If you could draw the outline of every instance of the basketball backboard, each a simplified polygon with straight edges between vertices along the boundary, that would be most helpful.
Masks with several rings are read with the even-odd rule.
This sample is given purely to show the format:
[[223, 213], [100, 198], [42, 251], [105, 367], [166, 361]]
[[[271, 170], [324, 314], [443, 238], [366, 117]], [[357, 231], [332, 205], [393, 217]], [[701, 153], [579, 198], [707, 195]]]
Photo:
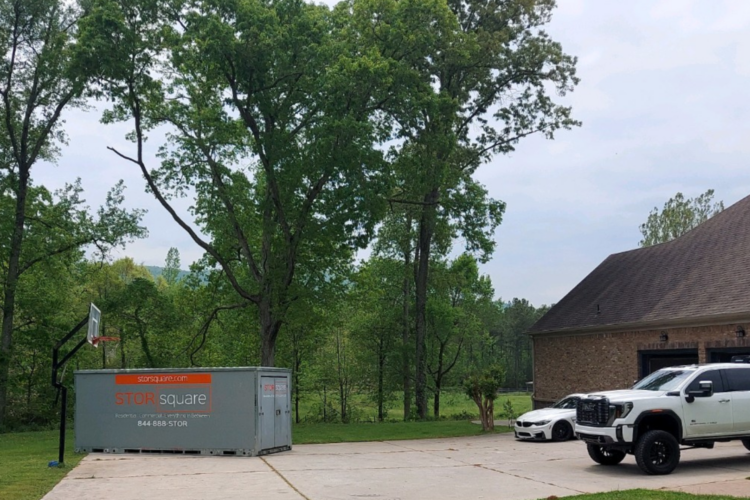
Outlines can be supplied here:
[[96, 347], [98, 347], [98, 342], [94, 339], [98, 339], [100, 335], [99, 326], [101, 318], [101, 311], [91, 302], [90, 308], [88, 324], [87, 341]]

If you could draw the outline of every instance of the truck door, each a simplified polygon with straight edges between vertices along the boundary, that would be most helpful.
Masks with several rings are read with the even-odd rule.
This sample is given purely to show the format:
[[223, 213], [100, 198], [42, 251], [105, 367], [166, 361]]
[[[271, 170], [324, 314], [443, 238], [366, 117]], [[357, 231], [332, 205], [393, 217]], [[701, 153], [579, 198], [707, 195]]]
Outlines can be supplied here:
[[734, 433], [745, 433], [750, 432], [750, 368], [739, 366], [736, 368], [729, 368], [724, 371], [727, 381], [732, 399], [733, 429]]
[[[707, 437], [711, 436], [731, 433], [733, 428], [732, 401], [731, 393], [727, 391], [720, 370], [710, 370], [699, 374], [691, 381], [683, 392], [683, 398], [682, 402], [683, 412], [684, 437], [689, 438]], [[698, 390], [700, 381], [712, 381], [714, 390], [713, 396], [707, 397], [697, 397], [691, 402], [686, 402], [687, 391]]]

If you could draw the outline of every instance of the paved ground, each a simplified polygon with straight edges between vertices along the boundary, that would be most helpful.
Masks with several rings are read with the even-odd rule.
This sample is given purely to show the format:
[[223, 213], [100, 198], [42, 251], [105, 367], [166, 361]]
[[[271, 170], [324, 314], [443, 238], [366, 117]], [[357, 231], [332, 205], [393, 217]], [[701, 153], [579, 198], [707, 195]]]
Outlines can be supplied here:
[[750, 497], [750, 453], [738, 442], [719, 444], [712, 450], [686, 450], [676, 471], [672, 475], [655, 477], [642, 474], [630, 455], [617, 467], [603, 467], [591, 462], [582, 442], [552, 443], [516, 442], [510, 434], [446, 439], [295, 446], [292, 451], [261, 458], [160, 456], [91, 454], [42, 500], [144, 500], [261, 499], [353, 500], [479, 499], [528, 500], [585, 493], [637, 488], [666, 489], [709, 494], [724, 494]]

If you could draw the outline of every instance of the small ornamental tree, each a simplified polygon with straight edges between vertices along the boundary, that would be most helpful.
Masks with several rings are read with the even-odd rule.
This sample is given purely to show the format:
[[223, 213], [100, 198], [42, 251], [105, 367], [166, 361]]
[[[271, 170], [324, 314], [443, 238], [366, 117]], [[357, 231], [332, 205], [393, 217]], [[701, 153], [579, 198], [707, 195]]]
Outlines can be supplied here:
[[466, 378], [463, 383], [464, 391], [476, 404], [479, 410], [483, 431], [490, 431], [494, 429], [494, 403], [504, 378], [504, 370], [499, 366], [493, 366], [484, 370], [476, 372]]

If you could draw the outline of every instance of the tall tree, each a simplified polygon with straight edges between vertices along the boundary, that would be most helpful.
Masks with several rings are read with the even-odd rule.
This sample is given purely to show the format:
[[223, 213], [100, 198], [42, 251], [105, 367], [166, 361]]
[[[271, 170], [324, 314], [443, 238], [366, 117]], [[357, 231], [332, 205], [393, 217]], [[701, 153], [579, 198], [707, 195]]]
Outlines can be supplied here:
[[180, 271], [180, 256], [177, 248], [171, 247], [168, 251], [164, 268], [162, 274], [168, 286], [174, 285], [178, 279]]
[[[256, 305], [261, 331], [261, 364], [274, 366], [276, 339], [295, 294], [299, 266], [311, 260], [324, 267], [367, 243], [380, 211], [383, 165], [382, 152], [373, 146], [384, 138], [385, 121], [375, 119], [388, 83], [388, 67], [377, 52], [358, 45], [359, 34], [351, 29], [349, 6], [345, 3], [333, 10], [299, 0], [225, 0], [161, 2], [157, 0], [97, 1], [86, 29], [91, 68], [98, 68], [102, 89], [114, 103], [108, 120], [132, 120], [135, 152], [113, 151], [140, 169], [153, 195], [207, 255], [209, 265], [219, 267], [241, 301]], [[157, 169], [147, 165], [144, 141], [149, 128], [164, 124], [171, 132], [161, 150], [162, 163]], [[192, 223], [175, 210], [170, 199], [194, 188], [197, 198]], [[199, 236], [196, 224], [208, 238]]]
[[670, 241], [686, 233], [720, 212], [724, 209], [723, 202], [713, 203], [714, 190], [710, 189], [695, 198], [687, 199], [679, 192], [665, 203], [664, 208], [660, 211], [655, 207], [649, 214], [646, 222], [639, 227], [644, 238], [639, 242], [639, 246], [646, 247]]
[[428, 336], [428, 353], [427, 370], [432, 379], [433, 405], [433, 416], [437, 419], [440, 415], [441, 394], [451, 373], [457, 365], [465, 345], [473, 342], [489, 331], [489, 325], [482, 320], [482, 307], [490, 306], [494, 292], [489, 277], [480, 275], [476, 259], [467, 254], [463, 254], [448, 264], [434, 262], [430, 291], [430, 299], [427, 310]]
[[[560, 44], [551, 40], [542, 28], [550, 20], [555, 0], [448, 0], [452, 16], [436, 17], [432, 23], [441, 34], [430, 42], [430, 56], [407, 54], [402, 63], [410, 65], [409, 82], [420, 90], [405, 102], [393, 102], [392, 115], [398, 124], [403, 143], [398, 164], [404, 169], [390, 201], [416, 206], [415, 309], [415, 390], [417, 411], [420, 418], [427, 417], [426, 368], [426, 313], [429, 270], [435, 235], [441, 219], [454, 219], [456, 231], [462, 231], [470, 249], [486, 259], [493, 248], [492, 234], [504, 210], [504, 204], [491, 199], [485, 189], [471, 177], [477, 168], [496, 154], [510, 153], [522, 138], [539, 133], [551, 139], [557, 130], [577, 125], [568, 107], [555, 103], [549, 92], [561, 95], [573, 90], [578, 81], [575, 75], [576, 59], [565, 54]], [[390, 10], [397, 12], [403, 7], [398, 3]], [[410, 17], [419, 18], [411, 9]]]
[[[81, 206], [80, 189], [75, 185], [66, 189], [57, 200], [46, 198], [44, 190], [34, 191], [31, 173], [33, 167], [38, 161], [55, 159], [58, 145], [66, 138], [60, 127], [60, 117], [66, 107], [80, 105], [88, 76], [79, 71], [76, 61], [76, 26], [81, 12], [75, 5], [57, 0], [1, 0], [0, 5], [0, 41], [3, 57], [0, 73], [0, 172], [3, 186], [3, 196], [12, 196], [14, 203], [11, 228], [5, 235], [2, 275], [3, 298], [0, 349], [0, 427], [6, 410], [8, 377], [12, 351], [16, 293], [22, 273], [46, 258], [75, 250], [84, 245], [98, 240], [107, 245], [119, 242], [128, 235], [140, 234], [143, 230], [138, 225], [140, 213], [126, 213], [118, 208], [122, 198], [122, 186], [116, 187], [109, 197], [107, 207], [101, 211], [99, 221], [92, 220]], [[27, 232], [43, 233], [47, 228], [57, 236], [49, 239], [35, 256], [25, 250]], [[56, 216], [55, 220], [29, 220], [28, 209], [33, 197], [43, 197], [35, 201], [47, 205], [49, 215]], [[66, 233], [60, 224], [77, 227], [72, 235]]]

